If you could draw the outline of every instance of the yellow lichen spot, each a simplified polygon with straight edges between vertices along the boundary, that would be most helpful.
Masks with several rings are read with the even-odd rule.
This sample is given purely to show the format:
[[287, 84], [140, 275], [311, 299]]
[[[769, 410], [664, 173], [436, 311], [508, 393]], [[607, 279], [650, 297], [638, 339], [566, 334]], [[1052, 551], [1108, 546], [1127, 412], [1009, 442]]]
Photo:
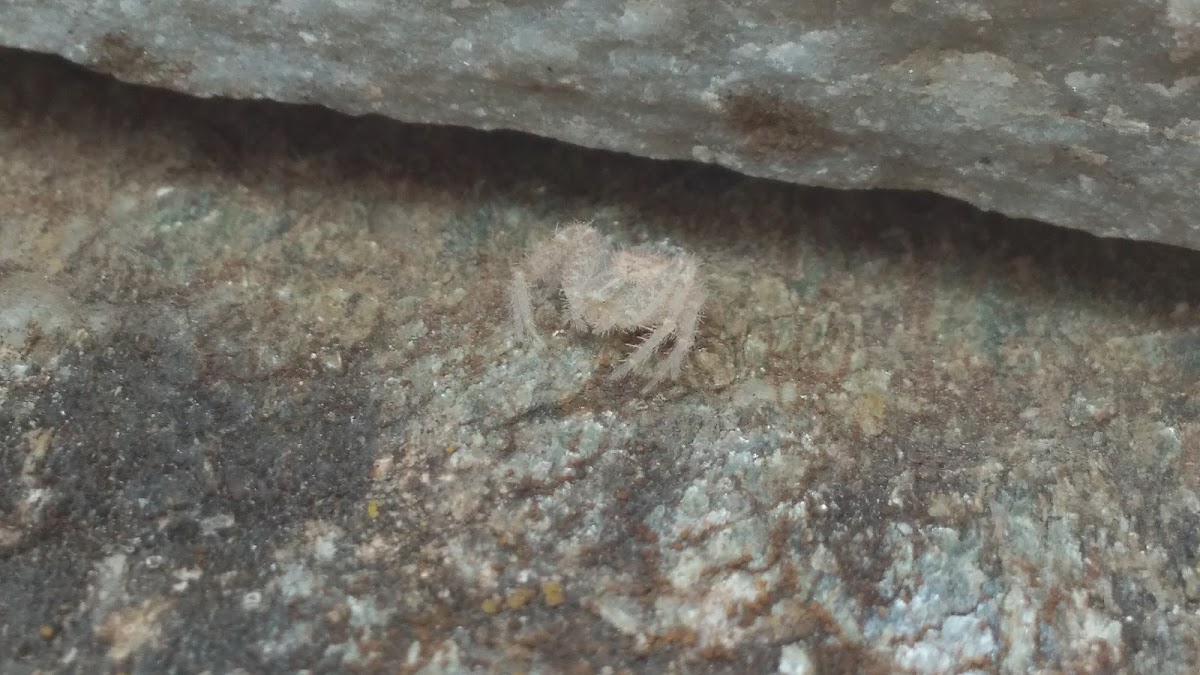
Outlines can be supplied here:
[[864, 435], [871, 437], [876, 436], [883, 432], [885, 428], [886, 416], [888, 409], [888, 402], [885, 396], [879, 391], [867, 391], [855, 403], [854, 415], [860, 429]]
[[39, 633], [40, 637], [44, 640], [50, 640], [54, 638], [56, 634], [54, 627], [49, 624], [44, 624], [39, 628]]
[[448, 445], [445, 449], [445, 454], [450, 455], [456, 452], [456, 448], [452, 445]]
[[561, 584], [555, 581], [550, 581], [542, 583], [542, 593], [545, 604], [550, 607], [555, 607], [561, 605], [565, 600], [563, 590]]
[[509, 594], [506, 603], [508, 608], [514, 610], [519, 609], [528, 603], [537, 594], [534, 590], [526, 587], [522, 587], [515, 590]]
[[377, 500], [372, 499], [367, 502], [367, 513], [369, 518], [373, 520], [379, 517], [379, 504]]
[[497, 614], [501, 608], [501, 598], [498, 596], [491, 596], [481, 604], [481, 608], [486, 614], [493, 615]]

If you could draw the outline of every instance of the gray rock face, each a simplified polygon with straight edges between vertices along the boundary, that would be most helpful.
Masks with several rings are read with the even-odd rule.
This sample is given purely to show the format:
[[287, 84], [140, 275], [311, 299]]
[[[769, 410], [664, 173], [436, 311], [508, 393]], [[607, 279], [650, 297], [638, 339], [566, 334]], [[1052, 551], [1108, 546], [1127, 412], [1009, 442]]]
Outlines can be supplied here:
[[0, 7], [0, 44], [53, 53], [128, 80], [200, 94], [318, 103], [350, 113], [378, 113], [406, 121], [522, 130], [575, 143], [659, 158], [694, 159], [786, 181], [843, 188], [929, 189], [1012, 215], [1033, 217], [1103, 235], [1153, 240], [1200, 248], [1200, 1], [1031, 3], [1006, 0], [815, 1], [611, 0], [552, 2], [455, 0], [441, 3], [366, 0], [253, 2], [41, 0], [9, 0]]

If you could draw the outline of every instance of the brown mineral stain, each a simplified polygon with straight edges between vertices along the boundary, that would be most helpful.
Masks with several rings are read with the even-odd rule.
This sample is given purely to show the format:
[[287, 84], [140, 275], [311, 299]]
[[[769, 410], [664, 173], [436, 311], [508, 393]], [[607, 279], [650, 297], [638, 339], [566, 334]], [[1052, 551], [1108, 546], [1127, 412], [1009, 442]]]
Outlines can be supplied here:
[[764, 155], [785, 155], [792, 156], [826, 151], [841, 144], [841, 137], [830, 125], [827, 115], [798, 101], [788, 101], [777, 95], [765, 91], [751, 90], [746, 92], [725, 94], [722, 100], [730, 126], [743, 137], [745, 144], [756, 153]]

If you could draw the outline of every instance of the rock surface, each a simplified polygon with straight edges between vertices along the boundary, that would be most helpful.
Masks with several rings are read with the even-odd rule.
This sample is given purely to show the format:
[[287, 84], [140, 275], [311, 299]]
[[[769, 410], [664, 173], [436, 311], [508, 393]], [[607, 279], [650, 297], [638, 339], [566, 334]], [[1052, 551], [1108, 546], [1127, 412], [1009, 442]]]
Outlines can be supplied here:
[[[823, 191], [746, 178], [727, 171], [588, 151], [522, 135], [420, 127], [269, 103], [206, 102], [118, 84], [57, 61], [0, 51], [0, 406], [0, 672], [255, 673], [293, 672], [478, 673], [863, 673], [1198, 672], [1200, 610], [1200, 252], [1108, 239], [987, 214], [933, 195]], [[639, 383], [605, 380], [630, 336], [589, 337], [567, 329], [550, 298], [536, 306], [548, 347], [536, 353], [507, 340], [505, 294], [512, 264], [560, 222], [581, 216], [626, 243], [669, 239], [704, 259], [711, 301], [682, 381], [643, 397]]]
[[126, 80], [200, 94], [317, 103], [350, 113], [379, 113], [405, 121], [521, 130], [586, 146], [649, 156], [713, 162], [752, 175], [838, 188], [902, 188], [934, 191], [1015, 216], [1032, 217], [1100, 234], [1200, 247], [1200, 0], [1113, 3], [913, 0], [834, 2], [675, 0], [389, 2], [350, 0], [334, 3], [63, 0], [10, 0], [0, 5], [0, 44], [55, 53]]

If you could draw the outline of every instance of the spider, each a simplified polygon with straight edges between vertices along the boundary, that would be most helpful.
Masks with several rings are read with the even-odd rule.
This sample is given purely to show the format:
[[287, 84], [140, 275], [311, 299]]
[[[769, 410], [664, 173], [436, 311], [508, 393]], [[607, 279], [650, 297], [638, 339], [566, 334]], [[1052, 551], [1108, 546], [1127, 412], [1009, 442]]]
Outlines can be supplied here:
[[523, 265], [515, 266], [509, 294], [516, 339], [539, 348], [545, 345], [536, 328], [530, 294], [531, 286], [547, 285], [562, 292], [565, 299], [565, 312], [572, 329], [604, 335], [615, 330], [632, 331], [645, 328], [651, 331], [611, 377], [616, 380], [647, 364], [654, 353], [673, 335], [675, 341], [667, 357], [653, 372], [645, 391], [652, 389], [665, 378], [678, 379], [686, 355], [693, 346], [706, 294], [696, 258], [679, 248], [663, 243], [621, 248], [586, 222], [575, 222], [556, 231], [554, 237], [535, 246]]

